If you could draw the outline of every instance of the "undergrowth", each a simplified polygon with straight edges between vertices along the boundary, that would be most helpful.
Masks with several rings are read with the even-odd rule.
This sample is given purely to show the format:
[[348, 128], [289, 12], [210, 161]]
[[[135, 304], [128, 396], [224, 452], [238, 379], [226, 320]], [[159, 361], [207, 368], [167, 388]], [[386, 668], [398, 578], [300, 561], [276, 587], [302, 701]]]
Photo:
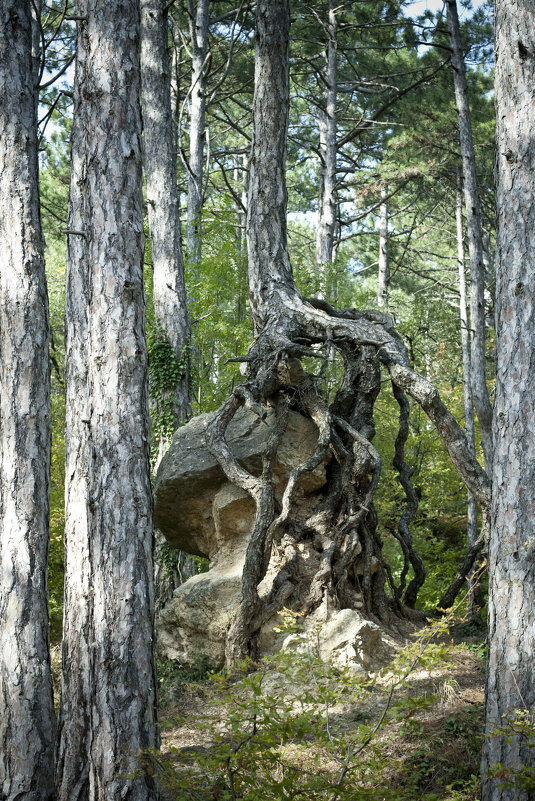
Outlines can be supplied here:
[[321, 659], [312, 633], [306, 633], [297, 617], [287, 614], [284, 626], [293, 644], [257, 664], [243, 663], [237, 677], [214, 673], [170, 671], [160, 684], [175, 686], [174, 695], [183, 691], [186, 682], [202, 682], [210, 702], [207, 709], [187, 723], [198, 732], [193, 741], [203, 744], [182, 748], [170, 746], [163, 753], [152, 751], [144, 755], [145, 770], [158, 776], [165, 801], [203, 801], [210, 798], [225, 801], [279, 801], [304, 798], [331, 801], [402, 801], [475, 801], [479, 791], [479, 763], [483, 722], [483, 704], [475, 703], [451, 710], [448, 699], [455, 694], [456, 681], [447, 678], [439, 688], [420, 678], [454, 664], [455, 647], [445, 642], [448, 620], [437, 621], [397, 654], [395, 660], [380, 674], [357, 673]]
[[207, 678], [209, 674], [209, 657], [200, 651], [191, 667], [184, 667], [174, 660], [168, 659], [157, 659], [158, 692], [159, 706], [166, 707], [179, 702], [184, 692], [189, 686], [202, 684]]

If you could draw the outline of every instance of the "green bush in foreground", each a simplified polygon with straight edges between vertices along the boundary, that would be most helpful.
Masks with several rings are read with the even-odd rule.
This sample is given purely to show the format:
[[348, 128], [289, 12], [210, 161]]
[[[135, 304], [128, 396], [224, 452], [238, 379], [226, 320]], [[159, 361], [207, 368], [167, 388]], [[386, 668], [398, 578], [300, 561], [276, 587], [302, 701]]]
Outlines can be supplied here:
[[[416, 670], [430, 670], [447, 660], [452, 648], [435, 641], [446, 629], [447, 621], [435, 622], [418, 640], [400, 652], [384, 677], [373, 677], [321, 660], [313, 636], [306, 634], [298, 620], [288, 614], [283, 629], [292, 636], [292, 646], [265, 659], [261, 664], [241, 664], [238, 678], [209, 674], [214, 696], [210, 711], [195, 720], [205, 745], [182, 750], [170, 748], [164, 755], [154, 751], [145, 755], [145, 769], [158, 775], [166, 800], [187, 801], [216, 798], [225, 801], [283, 801], [302, 798], [348, 801], [412, 801], [417, 797], [432, 801], [468, 801], [477, 797], [479, 781], [477, 773], [481, 740], [482, 711], [471, 709], [462, 717], [448, 716], [442, 727], [429, 739], [424, 720], [432, 719], [436, 696], [415, 693], [410, 681]], [[451, 754], [452, 765], [444, 764], [450, 739], [455, 745]], [[404, 743], [403, 755], [396, 752], [401, 738]]]

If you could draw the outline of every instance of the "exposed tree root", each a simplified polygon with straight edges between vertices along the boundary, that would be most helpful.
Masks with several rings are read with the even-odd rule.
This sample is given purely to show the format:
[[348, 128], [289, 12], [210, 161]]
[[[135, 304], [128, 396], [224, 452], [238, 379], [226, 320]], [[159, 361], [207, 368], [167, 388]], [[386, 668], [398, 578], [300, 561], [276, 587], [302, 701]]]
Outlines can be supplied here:
[[[412, 370], [406, 348], [389, 315], [376, 311], [338, 310], [322, 299], [302, 299], [294, 284], [287, 244], [287, 216], [285, 167], [289, 103], [289, 44], [290, 10], [288, 0], [258, 0], [256, 8], [254, 121], [250, 163], [247, 227], [249, 293], [256, 338], [244, 360], [246, 379], [216, 413], [208, 432], [209, 446], [229, 479], [250, 494], [256, 504], [256, 519], [245, 559], [241, 603], [227, 637], [227, 661], [231, 664], [251, 652], [251, 644], [264, 619], [295, 591], [302, 609], [310, 611], [324, 603], [340, 608], [363, 608], [366, 613], [384, 621], [413, 605], [424, 576], [423, 566], [413, 548], [409, 525], [417, 510], [417, 496], [411, 483], [411, 468], [405, 463], [404, 446], [408, 434], [408, 395], [420, 405], [437, 428], [460, 475], [486, 514], [490, 500], [490, 481], [470, 451], [465, 435], [441, 400], [435, 386]], [[388, 370], [400, 408], [400, 428], [396, 443], [395, 464], [408, 501], [396, 531], [406, 561], [401, 583], [397, 587], [383, 559], [373, 500], [382, 464], [372, 441], [374, 434], [373, 409], [381, 385], [381, 364]], [[264, 457], [261, 476], [254, 476], [239, 465], [224, 440], [226, 428], [239, 406], [245, 404], [262, 416], [265, 404], [275, 405], [276, 423]], [[315, 453], [291, 472], [281, 499], [277, 499], [273, 482], [273, 460], [285, 427], [285, 416], [290, 406], [315, 420], [319, 434]], [[331, 455], [327, 470], [327, 485], [320, 503], [305, 520], [294, 513], [292, 502], [300, 476], [324, 462]], [[321, 362], [334, 352], [340, 353], [345, 367], [333, 403], [328, 403], [323, 389], [321, 365], [317, 375], [306, 372], [301, 363], [306, 356]], [[318, 567], [305, 592], [299, 593], [299, 541], [307, 539], [316, 550]], [[259, 596], [258, 586], [266, 574], [273, 547], [284, 553], [282, 568], [267, 598]], [[415, 578], [406, 586], [409, 564], [414, 568]], [[387, 578], [392, 589], [393, 601], [384, 592]]]
[[[406, 507], [398, 523], [398, 531], [393, 533], [400, 543], [404, 557], [404, 566], [402, 570], [399, 587], [395, 591], [396, 598], [401, 599], [401, 593], [405, 590], [403, 601], [407, 607], [414, 608], [418, 592], [425, 582], [426, 572], [422, 560], [414, 550], [409, 526], [418, 511], [419, 499], [411, 480], [414, 469], [405, 462], [404, 449], [409, 433], [409, 425], [410, 407], [405, 392], [393, 383], [393, 394], [400, 407], [399, 428], [395, 444], [395, 454], [393, 462], [394, 467], [398, 470], [400, 482], [404, 490], [407, 502]], [[406, 578], [411, 565], [414, 571], [414, 577], [406, 589]]]
[[[256, 519], [246, 555], [242, 587], [242, 601], [227, 637], [227, 660], [230, 665], [252, 652], [253, 639], [263, 623], [280, 609], [297, 590], [297, 546], [302, 537], [312, 541], [319, 554], [317, 570], [304, 594], [301, 587], [302, 610], [309, 613], [323, 603], [332, 608], [362, 608], [364, 612], [385, 622], [407, 607], [413, 607], [426, 575], [422, 562], [413, 547], [409, 526], [418, 509], [418, 496], [411, 482], [412, 468], [405, 463], [404, 448], [408, 435], [409, 405], [406, 394], [417, 401], [435, 424], [461, 476], [485, 510], [490, 496], [488, 478], [470, 452], [464, 434], [443, 404], [435, 387], [411, 369], [405, 347], [389, 316], [375, 311], [336, 310], [324, 301], [302, 299], [285, 287], [269, 303], [271, 313], [245, 359], [247, 377], [220, 408], [208, 430], [209, 446], [230, 480], [249, 493], [256, 503]], [[400, 411], [394, 463], [406, 496], [406, 505], [395, 533], [405, 557], [400, 583], [396, 585], [382, 555], [382, 544], [378, 535], [374, 498], [381, 471], [381, 459], [372, 442], [375, 431], [372, 412], [381, 386], [381, 363], [388, 369]], [[260, 477], [252, 475], [238, 463], [225, 441], [225, 430], [240, 406], [244, 404], [264, 418], [266, 404], [274, 406], [276, 423], [267, 446]], [[273, 480], [273, 462], [285, 429], [290, 406], [313, 420], [319, 429], [316, 450], [307, 460], [292, 470], [281, 498], [276, 498]], [[304, 522], [293, 517], [292, 502], [300, 477], [330, 459], [327, 484], [320, 504]], [[321, 377], [305, 371], [300, 360], [307, 356], [322, 360], [327, 347], [342, 355], [344, 369], [335, 398], [329, 406], [324, 393]], [[267, 597], [259, 598], [258, 586], [266, 574], [273, 548], [283, 553], [282, 566]], [[467, 559], [446, 598], [460, 588], [466, 574]], [[385, 584], [388, 577], [394, 599], [387, 598]], [[411, 565], [415, 576], [407, 586], [407, 574]]]

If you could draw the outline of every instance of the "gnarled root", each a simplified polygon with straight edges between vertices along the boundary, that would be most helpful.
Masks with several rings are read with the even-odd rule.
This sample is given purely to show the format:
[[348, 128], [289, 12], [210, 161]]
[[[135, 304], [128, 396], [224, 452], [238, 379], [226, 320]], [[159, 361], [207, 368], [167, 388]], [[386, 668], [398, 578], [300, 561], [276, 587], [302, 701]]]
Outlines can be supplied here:
[[[387, 314], [335, 309], [324, 301], [304, 301], [295, 295], [283, 295], [246, 357], [248, 379], [222, 405], [207, 431], [209, 446], [229, 479], [246, 491], [256, 502], [256, 519], [247, 550], [242, 582], [242, 600], [227, 637], [227, 662], [231, 665], [254, 652], [253, 641], [261, 626], [284, 605], [299, 597], [301, 611], [310, 612], [323, 603], [340, 608], [362, 608], [366, 613], [387, 621], [394, 608], [413, 607], [426, 573], [413, 547], [409, 526], [417, 510], [418, 498], [411, 481], [412, 469], [405, 463], [404, 448], [408, 432], [408, 393], [422, 406], [437, 426], [462, 477], [483, 506], [489, 503], [488, 477], [469, 453], [464, 435], [430, 383], [411, 370], [404, 345]], [[395, 532], [406, 558], [400, 584], [396, 586], [382, 555], [382, 544], [378, 536], [374, 497], [381, 471], [381, 459], [372, 442], [375, 431], [372, 411], [381, 386], [380, 362], [388, 368], [401, 413], [394, 460], [408, 502]], [[225, 442], [225, 430], [241, 404], [265, 417], [265, 404], [274, 405], [276, 421], [264, 455], [261, 476], [254, 476], [240, 465]], [[290, 406], [313, 419], [319, 431], [315, 453], [292, 471], [279, 501], [275, 494], [272, 464], [284, 433]], [[295, 516], [292, 506], [300, 477], [328, 460], [327, 483], [317, 507], [309, 517]], [[321, 377], [304, 371], [302, 358], [324, 359], [325, 348], [342, 354], [343, 372], [333, 403], [327, 403]], [[305, 538], [317, 552], [318, 567], [307, 588], [300, 587], [298, 544]], [[282, 564], [269, 593], [261, 598], [257, 587], [266, 575], [273, 547], [283, 554]], [[388, 577], [394, 599], [388, 600], [384, 587]], [[415, 578], [406, 586], [408, 567], [414, 568]]]

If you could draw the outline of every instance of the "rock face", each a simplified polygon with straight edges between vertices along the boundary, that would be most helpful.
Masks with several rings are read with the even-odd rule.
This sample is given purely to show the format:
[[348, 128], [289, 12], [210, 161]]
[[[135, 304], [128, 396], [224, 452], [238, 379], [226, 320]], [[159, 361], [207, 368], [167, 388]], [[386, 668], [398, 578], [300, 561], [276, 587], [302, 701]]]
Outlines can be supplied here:
[[[195, 418], [176, 432], [170, 448], [162, 460], [157, 473], [154, 490], [155, 505], [154, 522], [171, 545], [192, 554], [213, 558], [223, 546], [250, 533], [254, 504], [246, 494], [229, 483], [218, 463], [205, 446], [205, 431], [213, 415], [205, 414]], [[263, 420], [243, 407], [237, 413], [227, 429], [226, 441], [244, 468], [257, 475], [261, 472], [261, 461], [274, 420], [274, 410], [268, 409], [267, 417]], [[291, 469], [313, 454], [317, 440], [317, 429], [312, 421], [295, 412], [290, 412], [288, 425], [274, 463], [274, 475], [276, 490], [284, 486]], [[298, 490], [301, 495], [313, 493], [325, 483], [325, 466], [319, 466], [316, 470], [302, 477]]]
[[341, 667], [349, 667], [357, 672], [381, 668], [392, 655], [394, 641], [374, 622], [364, 617], [359, 611], [351, 609], [338, 610], [326, 615], [324, 609], [320, 608], [304, 621], [305, 637], [292, 634], [284, 638], [281, 646], [282, 650], [311, 648], [323, 659]]
[[240, 601], [241, 591], [241, 578], [245, 556], [246, 542], [241, 541], [233, 554], [228, 551], [222, 559], [206, 573], [193, 576], [176, 590], [173, 598], [161, 611], [157, 620], [157, 646], [158, 652], [185, 665], [193, 667], [202, 660], [214, 669], [218, 669], [224, 665], [225, 640], [226, 633]]
[[[173, 598], [161, 611], [157, 620], [157, 647], [160, 653], [185, 665], [194, 666], [201, 659], [215, 669], [223, 666], [226, 633], [241, 599], [241, 579], [247, 544], [254, 524], [255, 504], [246, 493], [228, 482], [219, 465], [206, 447], [205, 432], [212, 416], [207, 414], [195, 418], [177, 431], [169, 450], [160, 463], [155, 482], [155, 523], [172, 546], [210, 559], [210, 571], [192, 577], [175, 591]], [[364, 619], [355, 608], [329, 612], [320, 608], [306, 620], [317, 632], [321, 655], [359, 669], [368, 669], [377, 664], [384, 650], [381, 632], [377, 625]], [[262, 457], [274, 422], [274, 412], [270, 408], [264, 421], [247, 409], [240, 409], [227, 430], [227, 442], [240, 463], [250, 471], [259, 475]], [[291, 470], [313, 454], [317, 441], [317, 428], [311, 420], [295, 412], [290, 412], [287, 428], [275, 459], [274, 478], [276, 493], [281, 496]], [[321, 496], [321, 489], [326, 481], [324, 464], [302, 477], [295, 494], [295, 503], [302, 518], [310, 519]], [[298, 544], [297, 586], [308, 587], [320, 564], [322, 547], [306, 541]], [[292, 640], [272, 631], [279, 619], [275, 618], [263, 627], [259, 639], [260, 652], [291, 646]], [[260, 589], [260, 595], [268, 592], [277, 570], [275, 558]], [[297, 610], [304, 600], [296, 594], [288, 601]]]
[[[247, 545], [254, 521], [255, 504], [245, 492], [228, 482], [219, 465], [206, 447], [205, 430], [213, 415], [206, 414], [193, 419], [177, 431], [170, 448], [160, 463], [155, 482], [155, 523], [170, 544], [187, 552], [210, 558], [210, 571], [191, 578], [177, 589], [172, 600], [161, 612], [157, 621], [157, 644], [160, 652], [185, 664], [193, 664], [202, 656], [215, 668], [223, 666], [226, 632], [241, 598], [241, 578]], [[262, 457], [274, 420], [273, 410], [269, 409], [264, 421], [247, 409], [240, 409], [227, 430], [227, 442], [240, 463], [250, 471], [259, 475]], [[288, 424], [274, 463], [274, 479], [276, 491], [281, 495], [291, 470], [314, 453], [317, 441], [317, 428], [311, 420], [295, 412], [290, 412]], [[325, 465], [320, 465], [316, 470], [303, 476], [296, 493], [297, 501], [312, 497], [325, 483]]]

